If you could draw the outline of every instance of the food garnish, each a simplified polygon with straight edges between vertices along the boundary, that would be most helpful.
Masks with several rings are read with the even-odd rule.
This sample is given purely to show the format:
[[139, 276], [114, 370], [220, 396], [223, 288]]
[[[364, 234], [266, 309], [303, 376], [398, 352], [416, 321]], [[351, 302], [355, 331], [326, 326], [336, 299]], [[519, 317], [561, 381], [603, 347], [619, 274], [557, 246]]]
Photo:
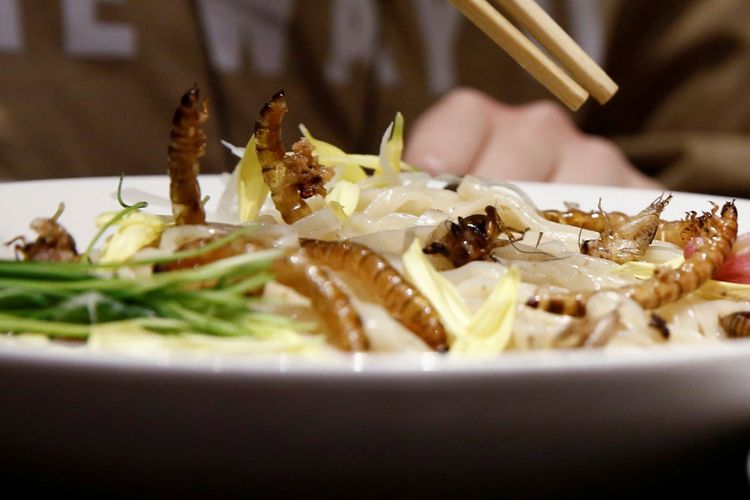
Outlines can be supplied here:
[[37, 335], [81, 343], [94, 350], [157, 351], [324, 354], [339, 351], [446, 351], [452, 356], [495, 356], [506, 351], [545, 348], [591, 348], [678, 343], [684, 340], [746, 337], [750, 331], [750, 236], [738, 235], [736, 205], [731, 200], [699, 215], [695, 211], [678, 220], [662, 220], [662, 214], [673, 195], [663, 194], [635, 216], [599, 209], [588, 212], [570, 204], [565, 211], [539, 210], [517, 186], [474, 178], [439, 180], [402, 162], [404, 121], [400, 112], [385, 131], [378, 154], [352, 154], [317, 138], [301, 125], [302, 137], [287, 152], [281, 138], [281, 121], [288, 109], [284, 92], [277, 92], [262, 109], [245, 149], [227, 145], [240, 160], [226, 187], [222, 210], [212, 211], [201, 197], [198, 166], [207, 141], [202, 126], [209, 113], [196, 86], [183, 95], [174, 114], [168, 152], [172, 214], [157, 214], [144, 202], [125, 204], [118, 185], [119, 208], [96, 216], [97, 233], [80, 254], [65, 227], [63, 207], [50, 218], [35, 219], [30, 226], [39, 234], [33, 242], [19, 236], [5, 243], [16, 251], [16, 260], [0, 260], [0, 329], [14, 336]]

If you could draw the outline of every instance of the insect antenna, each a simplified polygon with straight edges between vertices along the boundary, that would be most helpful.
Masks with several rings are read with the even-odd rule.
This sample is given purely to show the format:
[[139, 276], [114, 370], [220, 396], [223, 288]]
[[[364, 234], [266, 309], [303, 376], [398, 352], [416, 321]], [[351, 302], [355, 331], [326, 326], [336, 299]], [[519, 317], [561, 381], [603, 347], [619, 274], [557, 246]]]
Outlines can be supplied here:
[[57, 222], [58, 218], [61, 216], [65, 209], [65, 204], [61, 201], [58, 206], [58, 208], [54, 215], [50, 218], [53, 222]]
[[557, 260], [563, 257], [558, 257], [545, 251], [539, 250], [535, 248], [535, 250], [527, 250], [523, 249], [516, 245], [517, 240], [508, 240], [508, 242], [514, 249], [520, 253], [526, 254], [539, 255], [543, 255], [551, 258], [549, 260]]

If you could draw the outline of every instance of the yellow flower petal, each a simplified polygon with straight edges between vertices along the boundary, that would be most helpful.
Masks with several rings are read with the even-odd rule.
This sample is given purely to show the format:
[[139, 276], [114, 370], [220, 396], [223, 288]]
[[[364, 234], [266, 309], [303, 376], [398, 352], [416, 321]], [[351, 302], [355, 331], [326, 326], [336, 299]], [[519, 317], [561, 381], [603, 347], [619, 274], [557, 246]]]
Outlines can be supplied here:
[[652, 277], [657, 267], [666, 267], [674, 269], [680, 266], [684, 262], [684, 258], [680, 257], [676, 257], [659, 265], [650, 262], [642, 261], [635, 261], [627, 262], [618, 266], [611, 271], [614, 273], [621, 273], [633, 276], [640, 279], [648, 279]]
[[239, 170], [237, 178], [237, 189], [239, 216], [241, 222], [250, 222], [255, 220], [269, 192], [268, 188], [263, 178], [261, 165], [256, 152], [254, 135], [252, 136], [247, 145], [244, 153], [237, 167]]
[[333, 168], [339, 166], [343, 169], [341, 179], [351, 182], [358, 182], [368, 176], [359, 164], [351, 159], [343, 150], [331, 144], [313, 137], [309, 131], [304, 125], [300, 124], [299, 128], [303, 135], [314, 147], [319, 163], [325, 166]]
[[338, 181], [325, 198], [326, 202], [330, 204], [335, 203], [340, 206], [346, 217], [348, 217], [352, 215], [356, 209], [359, 201], [360, 193], [360, 187], [356, 184], [342, 179]]
[[708, 280], [696, 293], [701, 297], [708, 300], [726, 299], [745, 300], [750, 300], [750, 285], [713, 280]]
[[343, 150], [334, 145], [318, 139], [312, 136], [308, 129], [303, 124], [299, 124], [299, 128], [304, 137], [315, 147], [315, 153], [319, 156], [345, 156], [346, 154]]
[[507, 346], [511, 336], [518, 297], [518, 292], [521, 279], [519, 270], [511, 267], [505, 276], [498, 283], [478, 312], [471, 319], [466, 335], [460, 336], [451, 347], [451, 354], [464, 354], [493, 356], [501, 353]]
[[445, 278], [437, 272], [422, 251], [423, 244], [416, 238], [402, 256], [405, 276], [430, 302], [437, 312], [448, 333], [449, 343], [464, 335], [471, 321], [471, 314], [465, 302], [456, 288]]
[[404, 145], [403, 135], [404, 131], [404, 122], [403, 115], [399, 112], [397, 112], [393, 124], [393, 129], [391, 137], [388, 141], [387, 146], [387, 155], [389, 163], [397, 172], [401, 170], [401, 161]]
[[[163, 231], [165, 226], [161, 217], [143, 212], [137, 211], [129, 214], [121, 220], [117, 230], [107, 243], [101, 254], [100, 263], [107, 263], [121, 262], [127, 260], [140, 250], [155, 241]], [[102, 214], [97, 219], [97, 223], [105, 223], [112, 218], [112, 214]]]

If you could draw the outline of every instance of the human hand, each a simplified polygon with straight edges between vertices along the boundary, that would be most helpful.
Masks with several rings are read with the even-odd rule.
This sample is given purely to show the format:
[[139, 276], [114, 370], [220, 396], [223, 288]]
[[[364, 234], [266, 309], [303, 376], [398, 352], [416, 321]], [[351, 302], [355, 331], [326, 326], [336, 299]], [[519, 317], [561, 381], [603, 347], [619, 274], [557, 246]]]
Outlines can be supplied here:
[[476, 90], [462, 88], [453, 91], [442, 98], [418, 119], [410, 132], [405, 152], [406, 161], [434, 173], [446, 172], [459, 175], [470, 174], [496, 179], [610, 185], [660, 189], [662, 185], [639, 172], [613, 143], [602, 138], [581, 133], [558, 104], [546, 101], [520, 106], [512, 106], [501, 103]]

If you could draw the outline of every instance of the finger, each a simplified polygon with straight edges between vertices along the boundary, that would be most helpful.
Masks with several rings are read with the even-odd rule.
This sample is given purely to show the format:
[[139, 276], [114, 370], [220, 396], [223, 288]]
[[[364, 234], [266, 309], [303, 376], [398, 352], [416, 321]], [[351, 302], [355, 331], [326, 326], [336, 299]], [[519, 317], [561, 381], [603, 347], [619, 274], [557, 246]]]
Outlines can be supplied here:
[[490, 98], [479, 92], [468, 89], [457, 89], [442, 98], [419, 118], [412, 127], [409, 134], [405, 152], [406, 161], [433, 173], [445, 172], [460, 175], [467, 173], [483, 146], [490, 131], [490, 120], [487, 112], [496, 105]]
[[501, 180], [544, 180], [554, 162], [554, 158], [548, 148], [534, 148], [532, 142], [527, 140], [527, 136], [511, 131], [500, 133], [493, 133], [479, 153], [476, 159], [469, 169], [472, 175]]
[[601, 138], [588, 136], [582, 136], [566, 145], [561, 156], [561, 162], [555, 170], [551, 180], [555, 182], [608, 185], [658, 189], [663, 187], [659, 182], [643, 174], [629, 162], [622, 152], [611, 142]]
[[562, 160], [562, 154], [570, 141], [575, 140], [577, 132], [568, 115], [557, 105], [543, 100], [535, 104], [518, 107], [493, 120], [491, 137], [480, 152], [479, 159], [473, 168], [474, 173], [481, 176], [512, 180], [546, 181], [553, 177]]

